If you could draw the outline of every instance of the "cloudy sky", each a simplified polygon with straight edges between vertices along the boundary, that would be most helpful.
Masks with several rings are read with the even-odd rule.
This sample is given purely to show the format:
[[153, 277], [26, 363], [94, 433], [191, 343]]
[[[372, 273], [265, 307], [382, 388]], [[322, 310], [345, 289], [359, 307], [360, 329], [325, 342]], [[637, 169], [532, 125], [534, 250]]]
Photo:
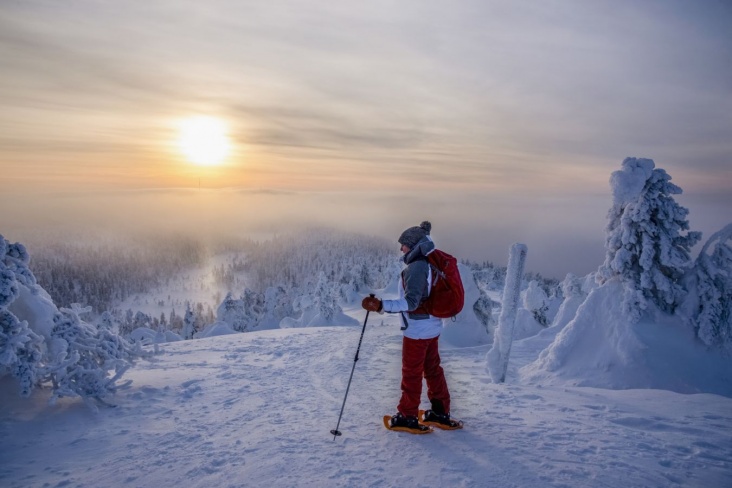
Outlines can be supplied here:
[[[244, 229], [311, 222], [390, 236], [424, 219], [432, 219], [437, 242], [471, 259], [504, 260], [511, 241], [529, 244], [529, 268], [550, 274], [585, 273], [595, 269], [603, 257], [605, 214], [611, 203], [608, 180], [626, 156], [651, 157], [686, 192], [677, 199], [691, 210], [691, 227], [709, 234], [732, 220], [732, 3], [725, 0], [630, 0], [322, 1], [169, 0], [149, 1], [11, 0], [0, 3], [0, 142], [1, 232], [10, 240], [23, 238], [22, 228], [122, 218], [159, 226], [195, 215], [195, 226], [240, 226]], [[227, 126], [231, 153], [217, 166], [201, 166], [191, 162], [175, 143], [181, 121], [200, 115], [217, 118]], [[140, 209], [133, 217], [122, 207]]]

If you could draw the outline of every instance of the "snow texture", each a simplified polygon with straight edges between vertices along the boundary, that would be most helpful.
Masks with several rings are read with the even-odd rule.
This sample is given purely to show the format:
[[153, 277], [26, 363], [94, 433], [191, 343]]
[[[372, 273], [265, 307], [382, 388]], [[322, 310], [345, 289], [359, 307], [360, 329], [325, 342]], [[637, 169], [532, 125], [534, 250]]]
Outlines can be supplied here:
[[[165, 344], [164, 353], [151, 362], [141, 361], [125, 375], [134, 382], [117, 393], [117, 408], [102, 408], [96, 415], [69, 399], [60, 399], [54, 408], [48, 406], [48, 391], [36, 391], [29, 400], [12, 395], [13, 385], [0, 380], [0, 420], [4, 444], [0, 454], [0, 485], [9, 488], [56, 486], [255, 487], [353, 487], [456, 486], [478, 488], [490, 485], [506, 487], [723, 487], [732, 485], [732, 398], [709, 394], [686, 395], [662, 390], [616, 390], [518, 383], [511, 374], [505, 384], [487, 383], [483, 366], [487, 346], [472, 348], [441, 348], [441, 358], [452, 396], [452, 414], [466, 422], [465, 430], [418, 436], [387, 431], [381, 424], [381, 414], [393, 413], [399, 397], [401, 336], [397, 317], [383, 317], [382, 325], [375, 321], [367, 326], [340, 428], [343, 435], [334, 441], [329, 431], [336, 426], [361, 327], [341, 327], [271, 330]], [[394, 469], [387, 453], [409, 453], [408, 467]], [[515, 343], [516, 353], [539, 354], [525, 347], [530, 340]], [[364, 312], [354, 309], [345, 311], [362, 322]], [[424, 393], [422, 407], [430, 406]], [[586, 369], [581, 377], [593, 375]]]

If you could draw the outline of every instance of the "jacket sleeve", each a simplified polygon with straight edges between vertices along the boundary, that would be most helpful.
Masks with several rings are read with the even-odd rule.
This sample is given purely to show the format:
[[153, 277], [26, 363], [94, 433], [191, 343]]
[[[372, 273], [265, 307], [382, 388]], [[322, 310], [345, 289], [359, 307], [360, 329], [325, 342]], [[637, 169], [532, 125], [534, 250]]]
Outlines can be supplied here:
[[428, 262], [420, 260], [412, 263], [407, 267], [403, 275], [404, 282], [403, 287], [400, 291], [400, 298], [397, 300], [382, 300], [384, 312], [398, 312], [415, 310], [423, 300], [423, 296], [427, 290], [427, 284], [429, 269]]

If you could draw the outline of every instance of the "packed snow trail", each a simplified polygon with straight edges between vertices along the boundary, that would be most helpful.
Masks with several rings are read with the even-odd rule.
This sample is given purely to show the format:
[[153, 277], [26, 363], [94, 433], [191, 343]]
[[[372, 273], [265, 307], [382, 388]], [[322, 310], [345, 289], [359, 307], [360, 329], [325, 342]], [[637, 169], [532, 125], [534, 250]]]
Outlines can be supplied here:
[[401, 337], [398, 318], [372, 315], [367, 326], [341, 425], [342, 436], [334, 440], [329, 432], [337, 420], [361, 328], [346, 327], [275, 330], [166, 344], [154, 362], [140, 362], [125, 376], [134, 382], [114, 398], [119, 406], [93, 413], [78, 400], [62, 399], [56, 407], [46, 405], [47, 393], [37, 393], [29, 400], [18, 398], [8, 377], [0, 381], [0, 439], [0, 486], [9, 487], [77, 486], [233, 487], [252, 486], [285, 487], [421, 486], [580, 487], [732, 486], [732, 399], [710, 394], [686, 395], [656, 390], [611, 390], [513, 385], [490, 383], [484, 367], [488, 346], [442, 350], [441, 355], [453, 399], [453, 414], [466, 422], [466, 429], [451, 432], [439, 431], [425, 437], [387, 431], [382, 424], [383, 413], [393, 413], [399, 397]]

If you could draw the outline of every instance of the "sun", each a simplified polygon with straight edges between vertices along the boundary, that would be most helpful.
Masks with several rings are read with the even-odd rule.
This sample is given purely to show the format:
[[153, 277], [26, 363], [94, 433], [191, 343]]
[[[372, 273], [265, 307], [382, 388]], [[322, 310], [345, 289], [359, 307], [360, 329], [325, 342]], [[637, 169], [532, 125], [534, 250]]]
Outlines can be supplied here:
[[178, 125], [178, 134], [177, 145], [182, 154], [192, 163], [203, 166], [213, 166], [221, 164], [231, 152], [231, 144], [226, 123], [220, 119], [207, 116], [196, 116], [181, 120]]

